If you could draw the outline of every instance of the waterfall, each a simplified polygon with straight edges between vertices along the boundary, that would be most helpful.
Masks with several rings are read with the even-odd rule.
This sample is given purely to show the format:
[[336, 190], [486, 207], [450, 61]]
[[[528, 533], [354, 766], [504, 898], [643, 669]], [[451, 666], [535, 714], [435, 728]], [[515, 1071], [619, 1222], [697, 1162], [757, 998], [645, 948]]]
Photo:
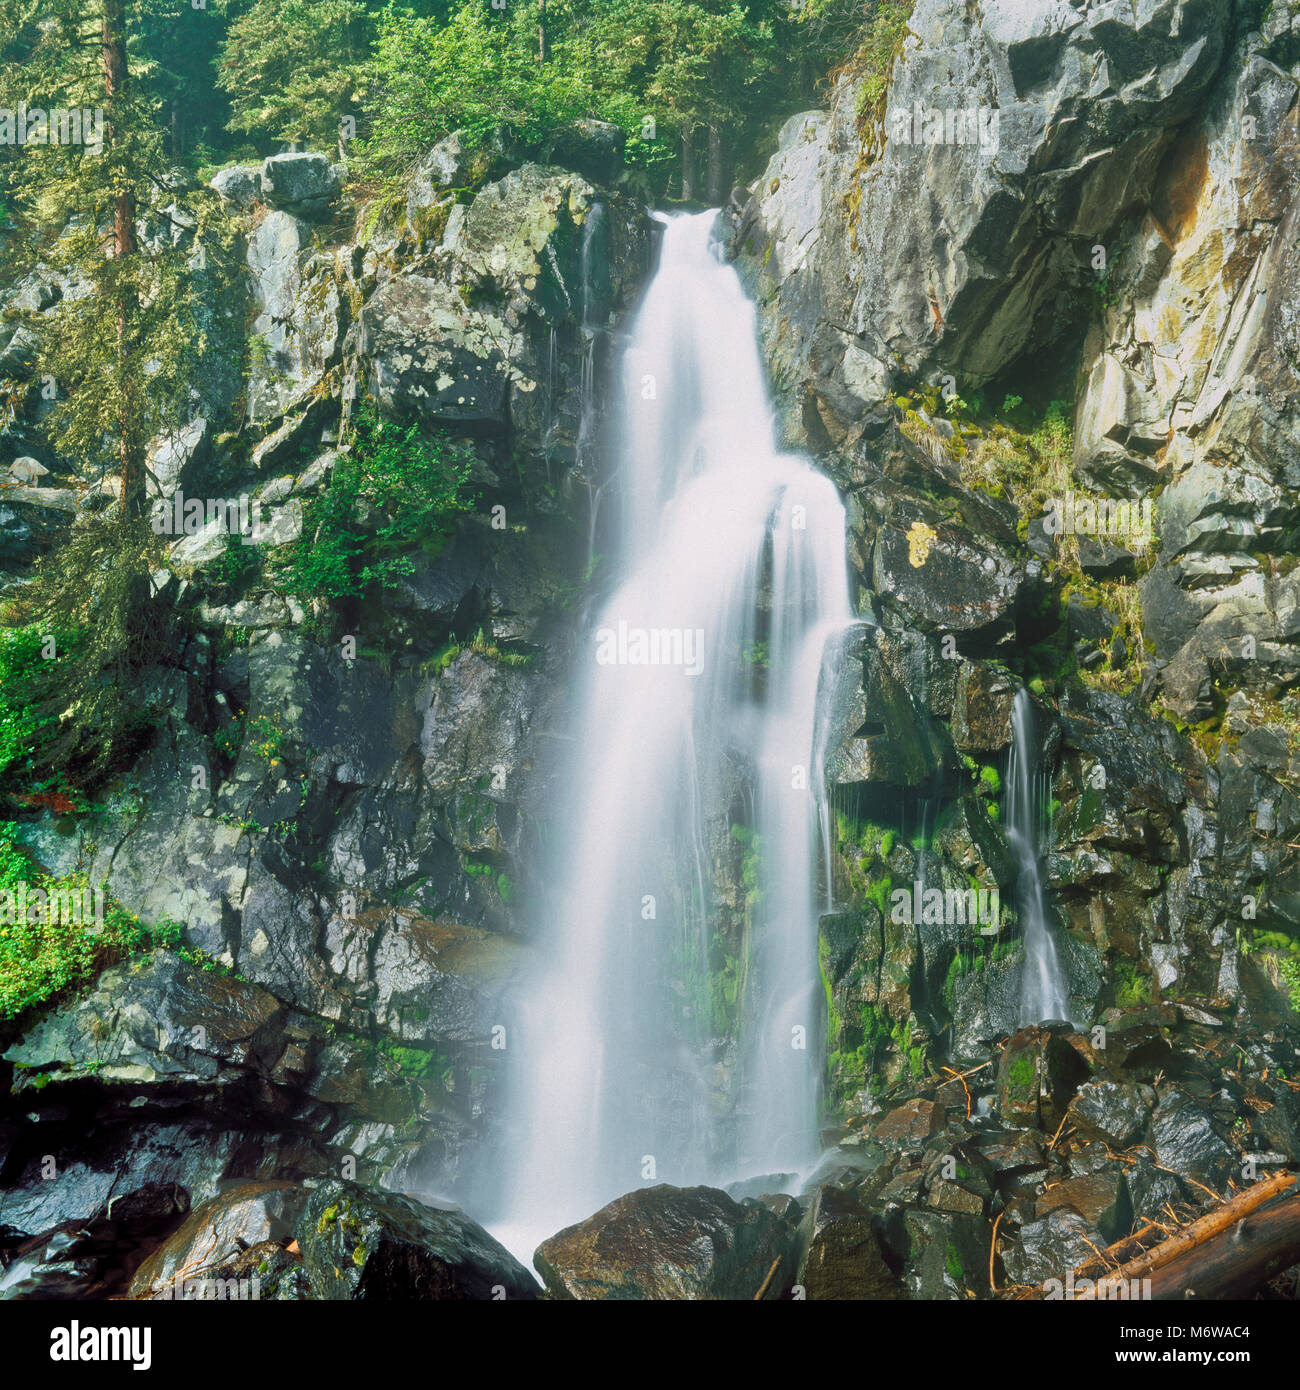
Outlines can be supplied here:
[[1018, 868], [1017, 907], [1022, 925], [1025, 955], [1021, 991], [1019, 1023], [1023, 1027], [1046, 1021], [1069, 1019], [1068, 987], [1050, 927], [1039, 850], [1039, 829], [1045, 777], [1039, 772], [1033, 703], [1023, 687], [1015, 695], [1012, 714], [1012, 743], [1005, 810], [1006, 838]]
[[[840, 635], [852, 625], [843, 506], [834, 485], [798, 456], [779, 453], [757, 340], [755, 311], [716, 243], [717, 213], [664, 217], [659, 265], [629, 331], [615, 408], [616, 533], [608, 543], [611, 590], [579, 638], [570, 693], [571, 740], [551, 806], [551, 836], [534, 939], [542, 967], [525, 990], [509, 1051], [512, 1080], [499, 1237], [527, 1261], [537, 1241], [642, 1184], [714, 1182], [815, 1160], [822, 1057], [816, 922], [827, 905], [819, 850], [828, 834], [823, 751]], [[739, 1056], [725, 1064], [710, 966], [720, 925], [719, 866], [742, 837], [758, 863], [743, 927], [748, 946], [731, 986], [742, 1017]], [[723, 1079], [738, 1064], [739, 1085]]]

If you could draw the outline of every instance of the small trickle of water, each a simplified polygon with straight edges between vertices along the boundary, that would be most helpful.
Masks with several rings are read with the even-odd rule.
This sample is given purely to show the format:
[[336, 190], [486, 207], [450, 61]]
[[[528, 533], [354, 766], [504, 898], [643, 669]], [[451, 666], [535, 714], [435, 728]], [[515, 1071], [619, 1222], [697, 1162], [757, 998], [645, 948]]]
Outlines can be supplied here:
[[1019, 1024], [1023, 1027], [1051, 1020], [1069, 1020], [1069, 985], [1057, 951], [1050, 924], [1040, 858], [1040, 817], [1045, 798], [1046, 778], [1038, 769], [1038, 749], [1032, 700], [1022, 687], [1015, 695], [1012, 717], [1012, 746], [1004, 811], [1006, 837], [1018, 869], [1016, 902], [1023, 932], [1025, 961], [1022, 979]]

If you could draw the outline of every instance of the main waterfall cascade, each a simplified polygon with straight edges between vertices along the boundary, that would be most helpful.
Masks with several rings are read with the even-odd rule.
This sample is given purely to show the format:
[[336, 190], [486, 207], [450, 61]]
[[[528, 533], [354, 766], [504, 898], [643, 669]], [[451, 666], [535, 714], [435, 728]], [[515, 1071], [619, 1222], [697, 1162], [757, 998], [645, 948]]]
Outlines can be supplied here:
[[[714, 1182], [810, 1165], [817, 1157], [821, 1067], [817, 925], [828, 904], [828, 818], [822, 758], [841, 637], [852, 627], [843, 506], [835, 487], [800, 456], [778, 452], [752, 306], [715, 241], [717, 213], [664, 217], [660, 262], [633, 323], [622, 363], [612, 482], [621, 510], [605, 562], [610, 594], [579, 645], [573, 687], [571, 754], [551, 813], [552, 841], [540, 881], [550, 885], [536, 927], [543, 977], [532, 981], [510, 1045], [512, 1098], [499, 1236], [527, 1262], [538, 1241], [642, 1184]], [[719, 922], [718, 865], [743, 836], [753, 867], [739, 997], [739, 1087], [721, 1084], [709, 963]]]
[[1039, 852], [1039, 819], [1045, 780], [1038, 771], [1033, 703], [1023, 687], [1015, 695], [1012, 713], [1012, 750], [1009, 764], [1005, 835], [1017, 867], [1017, 907], [1021, 918], [1025, 955], [1022, 979], [1019, 1023], [1023, 1027], [1051, 1020], [1069, 1020], [1068, 983], [1059, 958], [1050, 925]]

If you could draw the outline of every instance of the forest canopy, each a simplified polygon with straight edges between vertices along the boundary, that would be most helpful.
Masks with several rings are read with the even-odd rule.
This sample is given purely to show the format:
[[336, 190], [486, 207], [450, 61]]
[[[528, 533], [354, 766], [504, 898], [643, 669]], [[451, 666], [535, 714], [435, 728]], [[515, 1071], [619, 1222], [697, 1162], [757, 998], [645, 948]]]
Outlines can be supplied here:
[[543, 146], [553, 130], [579, 117], [614, 121], [627, 133], [629, 162], [674, 173], [676, 194], [691, 195], [707, 169], [748, 167], [760, 142], [782, 118], [815, 101], [828, 67], [857, 50], [880, 11], [898, 11], [898, 0], [405, 0], [120, 0], [58, 0], [55, 21], [37, 0], [0, 0], [0, 63], [17, 100], [54, 102], [44, 69], [30, 61], [48, 47], [49, 25], [58, 24], [71, 49], [102, 22], [119, 30], [139, 100], [151, 106], [159, 138], [171, 162], [202, 170], [295, 147], [335, 152], [368, 176], [396, 176], [409, 170], [431, 143], [455, 129], [482, 143], [504, 128], [517, 144]]

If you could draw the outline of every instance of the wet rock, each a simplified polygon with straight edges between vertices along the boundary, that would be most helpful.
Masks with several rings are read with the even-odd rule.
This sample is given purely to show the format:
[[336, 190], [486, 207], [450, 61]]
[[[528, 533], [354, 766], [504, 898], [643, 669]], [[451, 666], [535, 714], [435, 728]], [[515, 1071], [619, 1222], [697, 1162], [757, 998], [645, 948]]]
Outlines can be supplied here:
[[1025, 577], [1023, 566], [996, 547], [941, 523], [933, 526], [919, 517], [908, 526], [885, 526], [877, 537], [873, 568], [873, 587], [882, 596], [897, 604], [922, 631], [980, 633], [986, 637], [1004, 634], [1012, 621], [1016, 601]]
[[1207, 1111], [1182, 1088], [1171, 1086], [1161, 1088], [1159, 1103], [1152, 1116], [1150, 1134], [1160, 1166], [1220, 1191], [1239, 1162], [1238, 1154], [1217, 1132]]
[[1023, 950], [988, 961], [982, 969], [961, 974], [955, 979], [953, 994], [953, 1052], [959, 1058], [983, 1058], [994, 1041], [1018, 1028], [1020, 1012], [1020, 988], [1024, 959]]
[[4, 1054], [33, 1085], [93, 1076], [103, 1082], [139, 1084], [214, 1081], [223, 1067], [268, 1069], [283, 1049], [284, 1007], [268, 992], [242, 980], [199, 969], [167, 951], [157, 951], [144, 963], [107, 970], [87, 995], [50, 1013]]
[[982, 1145], [981, 1152], [997, 1180], [1016, 1177], [1042, 1168], [1045, 1164], [1043, 1141], [1041, 1137], [1032, 1131], [1019, 1131], [996, 1137]]
[[413, 1039], [466, 1039], [486, 1037], [501, 1017], [501, 997], [519, 975], [526, 958], [526, 949], [509, 938], [472, 927], [421, 919], [409, 913], [394, 912], [373, 951], [372, 975], [375, 985], [374, 1006], [376, 1018], [395, 1035]]
[[999, 671], [981, 665], [969, 667], [957, 684], [957, 697], [953, 713], [952, 730], [954, 744], [961, 752], [988, 755], [1001, 751], [1009, 746], [1011, 739], [1011, 715], [1016, 686]]
[[309, 1197], [297, 1234], [313, 1297], [326, 1300], [419, 1301], [463, 1301], [536, 1298], [538, 1287], [526, 1270], [480, 1226], [461, 1211], [435, 1209], [398, 1194], [366, 1189], [351, 1183], [333, 1181], [322, 1183]]
[[879, 1191], [876, 1199], [881, 1207], [896, 1206], [910, 1206], [919, 1202], [924, 1187], [925, 1177], [924, 1169], [918, 1166], [893, 1176]]
[[1160, 1023], [1137, 1016], [1127, 1020], [1127, 1026], [1108, 1029], [1105, 1059], [1112, 1068], [1135, 1080], [1150, 1082], [1168, 1063], [1172, 1055], [1171, 1043]]
[[974, 1183], [938, 1177], [929, 1182], [927, 1201], [928, 1206], [944, 1212], [979, 1216], [984, 1214], [988, 1196]]
[[990, 1224], [980, 1216], [910, 1210], [903, 1215], [905, 1247], [904, 1281], [911, 1299], [962, 1299], [988, 1291], [988, 1249], [990, 1241]]
[[1107, 1243], [1103, 1236], [1073, 1209], [1059, 1208], [1041, 1219], [1021, 1227], [1015, 1243], [1001, 1250], [1001, 1259], [1008, 1278], [1015, 1284], [1038, 1284], [1049, 1278], [1062, 1276], [1069, 1270], [1092, 1256]]
[[1140, 1136], [1155, 1100], [1155, 1093], [1148, 1087], [1134, 1084], [1122, 1085], [1110, 1082], [1093, 1082], [1081, 1086], [1068, 1110], [1069, 1120], [1081, 1136], [1101, 1139], [1115, 1149], [1124, 1149]]
[[1029, 1028], [1009, 1039], [1003, 1050], [998, 1068], [997, 1093], [998, 1113], [1004, 1122], [1026, 1128], [1039, 1127], [1054, 1131], [1079, 1084], [1088, 1074], [1088, 1067], [1076, 1051], [1056, 1032], [1043, 1028]]
[[882, 782], [897, 786], [919, 786], [934, 777], [943, 764], [943, 747], [926, 709], [913, 695], [914, 680], [907, 648], [879, 629], [859, 649], [864, 665], [863, 685], [840, 715], [842, 736], [837, 747], [830, 748], [827, 763], [828, 773], [835, 783]]
[[1138, 1163], [1126, 1169], [1126, 1180], [1135, 1217], [1138, 1221], [1157, 1220], [1168, 1221], [1170, 1207], [1176, 1210], [1183, 1197], [1181, 1186], [1177, 1177], [1156, 1167], [1155, 1163], [1144, 1156], [1139, 1156]]
[[807, 1300], [891, 1299], [902, 1293], [881, 1252], [870, 1212], [855, 1198], [831, 1185], [817, 1188], [801, 1227], [801, 1241], [806, 1243], [806, 1252], [801, 1260], [794, 1283], [803, 1286]]
[[283, 1182], [245, 1182], [236, 1184], [194, 1209], [178, 1229], [140, 1265], [131, 1282], [130, 1293], [132, 1298], [185, 1297], [179, 1281], [212, 1279], [246, 1247], [265, 1241], [289, 1240], [307, 1195], [300, 1186]]
[[1107, 1243], [1113, 1242], [1128, 1231], [1132, 1222], [1132, 1207], [1123, 1173], [1112, 1167], [1090, 1175], [1070, 1178], [1050, 1186], [1036, 1201], [1036, 1214], [1041, 1218], [1061, 1208], [1068, 1208], [1084, 1218], [1088, 1224], [1101, 1232]]
[[551, 1298], [568, 1299], [752, 1300], [763, 1285], [773, 1261], [780, 1255], [781, 1262], [765, 1297], [779, 1298], [793, 1283], [794, 1230], [758, 1203], [737, 1204], [716, 1188], [678, 1188], [662, 1185], [633, 1192], [611, 1203], [590, 1218], [551, 1237], [539, 1247], [534, 1258]]
[[89, 1221], [74, 1223], [21, 1244], [8, 1253], [5, 1269], [0, 1277], [0, 1300], [99, 1298], [122, 1292], [143, 1251], [183, 1218], [189, 1208], [189, 1193], [175, 1184], [151, 1183], [112, 1198]]
[[877, 1141], [902, 1148], [921, 1147], [927, 1139], [941, 1130], [946, 1122], [946, 1114], [942, 1106], [920, 1097], [889, 1112], [875, 1124], [873, 1131]]

